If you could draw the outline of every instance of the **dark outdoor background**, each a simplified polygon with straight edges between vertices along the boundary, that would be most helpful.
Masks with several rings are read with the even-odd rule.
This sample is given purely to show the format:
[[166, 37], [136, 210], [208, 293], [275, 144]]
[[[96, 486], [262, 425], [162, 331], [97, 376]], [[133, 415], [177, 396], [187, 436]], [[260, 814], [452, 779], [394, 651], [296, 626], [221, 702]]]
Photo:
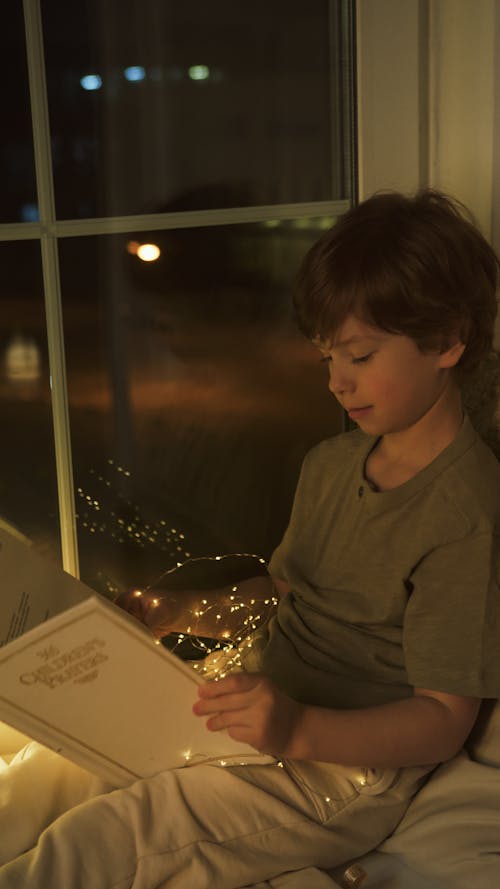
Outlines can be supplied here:
[[[152, 581], [158, 574], [189, 556], [245, 551], [267, 559], [285, 527], [302, 458], [312, 443], [340, 431], [342, 422], [314, 350], [295, 330], [291, 310], [292, 281], [304, 253], [334, 218], [298, 216], [294, 219], [59, 238], [59, 248], [69, 400], [82, 578], [103, 592]], [[224, 0], [179, 3], [167, 0], [68, 2], [42, 1], [56, 206], [59, 220], [350, 199], [344, 79], [351, 64], [341, 39], [346, 4], [310, 3], [294, 0], [238, 4]], [[0, 410], [2, 415], [0, 513], [51, 555], [58, 556], [58, 516], [40, 247], [37, 239], [0, 242]], [[1, 144], [0, 223], [34, 222], [38, 217], [21, 3], [5, 8], [0, 47], [7, 74], [0, 83], [4, 122]], [[161, 252], [154, 262], [141, 262], [136, 249], [143, 243], [154, 243]]]

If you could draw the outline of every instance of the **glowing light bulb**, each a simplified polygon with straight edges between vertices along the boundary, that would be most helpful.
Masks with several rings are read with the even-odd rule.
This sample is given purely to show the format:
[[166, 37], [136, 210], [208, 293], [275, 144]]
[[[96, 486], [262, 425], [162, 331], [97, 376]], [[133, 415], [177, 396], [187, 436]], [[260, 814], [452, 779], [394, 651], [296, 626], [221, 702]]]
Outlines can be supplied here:
[[15, 335], [11, 340], [7, 346], [4, 357], [4, 364], [6, 376], [10, 381], [31, 382], [36, 381], [40, 378], [41, 372], [41, 360], [40, 351], [34, 339], [20, 335]]
[[143, 66], [130, 66], [123, 70], [124, 76], [127, 81], [131, 82], [135, 82], [140, 81], [145, 79], [146, 74], [145, 70]]
[[102, 79], [100, 75], [96, 74], [89, 74], [84, 76], [80, 80], [80, 84], [83, 89], [87, 91], [94, 91], [100, 89], [102, 85]]
[[129, 254], [137, 256], [140, 259], [145, 262], [152, 262], [158, 259], [161, 254], [161, 251], [158, 245], [150, 243], [141, 243], [132, 239], [131, 241], [127, 242], [126, 249]]
[[138, 258], [145, 262], [152, 262], [158, 259], [161, 254], [161, 251], [157, 244], [145, 243], [147, 244], [140, 244], [137, 249], [136, 254]]
[[334, 218], [329, 216], [320, 217], [318, 221], [318, 227], [323, 230], [328, 230], [333, 226], [334, 222]]
[[34, 203], [26, 203], [21, 206], [20, 211], [21, 218], [23, 222], [39, 222], [39, 216], [38, 205]]
[[210, 76], [210, 70], [208, 66], [204, 65], [194, 65], [189, 68], [188, 71], [189, 76], [192, 80], [199, 81], [208, 79]]

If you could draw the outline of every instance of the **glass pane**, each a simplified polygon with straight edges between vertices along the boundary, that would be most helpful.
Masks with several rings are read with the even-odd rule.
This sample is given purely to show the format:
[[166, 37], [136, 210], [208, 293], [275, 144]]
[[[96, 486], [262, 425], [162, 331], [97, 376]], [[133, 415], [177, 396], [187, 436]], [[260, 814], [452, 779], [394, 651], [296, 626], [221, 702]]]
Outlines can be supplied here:
[[188, 4], [170, 0], [89, 0], [85, 3], [42, 0], [58, 217], [124, 214], [339, 199], [349, 195], [344, 166], [342, 83], [352, 64], [340, 36], [346, 1], [256, 0], [250, 4], [224, 0], [193, 0]]
[[326, 373], [314, 348], [297, 333], [291, 318], [290, 283], [302, 255], [329, 220], [301, 220], [290, 222], [203, 228], [63, 240], [60, 246], [71, 419], [78, 504], [82, 578], [102, 592], [152, 582], [159, 574], [191, 555], [250, 553], [267, 558], [284, 531], [303, 454], [315, 442], [341, 430], [341, 414], [327, 388]]
[[0, 81], [0, 102], [2, 110], [2, 137], [0, 143], [0, 222], [37, 221], [38, 214], [35, 181], [33, 149], [23, 17], [21, 3], [9, 3], [2, 6], [2, 26], [0, 30], [0, 50], [4, 74]]
[[48, 362], [42, 284], [40, 249], [38, 242], [0, 243], [0, 411], [2, 418], [2, 435], [0, 441], [0, 461], [2, 468], [0, 479], [0, 521], [13, 525], [35, 542], [60, 557], [56, 482]]

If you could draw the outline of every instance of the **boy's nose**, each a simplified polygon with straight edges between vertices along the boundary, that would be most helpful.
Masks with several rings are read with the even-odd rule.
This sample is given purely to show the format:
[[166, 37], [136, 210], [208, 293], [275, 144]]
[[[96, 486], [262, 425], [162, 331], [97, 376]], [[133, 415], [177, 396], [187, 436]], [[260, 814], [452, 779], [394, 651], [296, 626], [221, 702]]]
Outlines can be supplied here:
[[333, 361], [329, 365], [329, 390], [337, 397], [342, 396], [343, 393], [348, 392], [352, 392], [354, 387], [354, 382], [351, 376], [345, 371], [333, 366]]

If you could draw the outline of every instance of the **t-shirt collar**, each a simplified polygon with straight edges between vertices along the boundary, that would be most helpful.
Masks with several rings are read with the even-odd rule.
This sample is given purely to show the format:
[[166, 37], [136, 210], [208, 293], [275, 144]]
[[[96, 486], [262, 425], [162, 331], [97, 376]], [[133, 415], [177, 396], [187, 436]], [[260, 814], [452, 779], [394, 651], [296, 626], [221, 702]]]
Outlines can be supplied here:
[[365, 494], [367, 503], [370, 502], [372, 506], [391, 506], [405, 501], [425, 487], [430, 483], [473, 445], [477, 438], [477, 434], [473, 427], [467, 414], [465, 414], [461, 427], [457, 435], [449, 445], [440, 452], [434, 460], [407, 481], [396, 487], [387, 491], [380, 491], [365, 477], [365, 467], [368, 456], [381, 438], [376, 436], [367, 436], [366, 446], [362, 448], [360, 460], [358, 466], [358, 476], [357, 480], [358, 490]]

